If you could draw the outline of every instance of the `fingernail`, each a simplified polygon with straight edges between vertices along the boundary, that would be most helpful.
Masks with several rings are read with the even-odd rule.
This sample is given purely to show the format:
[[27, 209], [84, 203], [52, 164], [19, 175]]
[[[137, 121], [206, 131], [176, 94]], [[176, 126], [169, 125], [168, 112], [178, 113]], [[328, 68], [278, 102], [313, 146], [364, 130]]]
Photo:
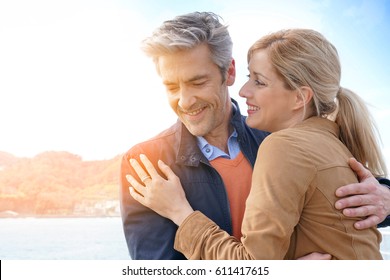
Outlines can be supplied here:
[[355, 228], [357, 229], [361, 229], [361, 224], [357, 222], [356, 224], [355, 222]]
[[132, 181], [132, 176], [130, 175], [126, 175], [126, 179], [129, 181]]
[[340, 190], [336, 190], [335, 194], [337, 195], [335, 196], [342, 197], [344, 196], [342, 191]]
[[145, 159], [147, 157], [143, 154], [140, 154], [140, 159]]

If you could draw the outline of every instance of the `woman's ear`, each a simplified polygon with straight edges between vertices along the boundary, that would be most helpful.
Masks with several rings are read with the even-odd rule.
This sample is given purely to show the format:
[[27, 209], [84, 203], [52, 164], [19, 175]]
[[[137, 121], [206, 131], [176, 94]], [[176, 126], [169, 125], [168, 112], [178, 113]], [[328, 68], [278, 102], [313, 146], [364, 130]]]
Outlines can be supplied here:
[[312, 99], [314, 94], [312, 89], [310, 87], [306, 86], [303, 86], [296, 90], [296, 94], [295, 105], [294, 109], [299, 109], [304, 108], [308, 106]]

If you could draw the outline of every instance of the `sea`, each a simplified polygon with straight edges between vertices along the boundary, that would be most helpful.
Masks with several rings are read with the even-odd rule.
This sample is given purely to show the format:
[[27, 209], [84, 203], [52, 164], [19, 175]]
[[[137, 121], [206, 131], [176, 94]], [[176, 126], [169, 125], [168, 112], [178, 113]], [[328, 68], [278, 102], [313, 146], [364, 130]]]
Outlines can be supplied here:
[[7, 260], [130, 260], [120, 218], [118, 217], [90, 217], [86, 218], [6, 218], [0, 219], [0, 259]]
[[[130, 260], [124, 236], [120, 217], [97, 217], [95, 218], [4, 218], [0, 219], [0, 260]], [[390, 228], [381, 229], [383, 240], [381, 244], [381, 251], [384, 259], [390, 260]]]

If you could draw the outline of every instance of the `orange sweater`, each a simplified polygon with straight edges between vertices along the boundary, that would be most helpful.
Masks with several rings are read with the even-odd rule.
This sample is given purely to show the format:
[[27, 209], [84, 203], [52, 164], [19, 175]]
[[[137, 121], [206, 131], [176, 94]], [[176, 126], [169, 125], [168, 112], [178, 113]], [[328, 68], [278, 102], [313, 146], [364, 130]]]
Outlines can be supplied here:
[[216, 169], [223, 179], [227, 192], [230, 207], [230, 211], [232, 220], [233, 234], [239, 241], [241, 237], [241, 227], [245, 210], [245, 203], [250, 191], [252, 174], [252, 167], [248, 161], [241, 152], [233, 160], [220, 157], [215, 159], [210, 162], [212, 166]]

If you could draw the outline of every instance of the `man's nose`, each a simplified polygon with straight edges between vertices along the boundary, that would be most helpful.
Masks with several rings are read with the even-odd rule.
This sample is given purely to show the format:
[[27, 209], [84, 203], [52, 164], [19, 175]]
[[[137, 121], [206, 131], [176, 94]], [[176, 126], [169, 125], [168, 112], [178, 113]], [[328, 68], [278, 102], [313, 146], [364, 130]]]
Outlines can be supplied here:
[[182, 109], [186, 110], [190, 109], [192, 105], [196, 103], [196, 98], [194, 94], [189, 90], [185, 88], [182, 88], [180, 91], [180, 96], [179, 105]]

